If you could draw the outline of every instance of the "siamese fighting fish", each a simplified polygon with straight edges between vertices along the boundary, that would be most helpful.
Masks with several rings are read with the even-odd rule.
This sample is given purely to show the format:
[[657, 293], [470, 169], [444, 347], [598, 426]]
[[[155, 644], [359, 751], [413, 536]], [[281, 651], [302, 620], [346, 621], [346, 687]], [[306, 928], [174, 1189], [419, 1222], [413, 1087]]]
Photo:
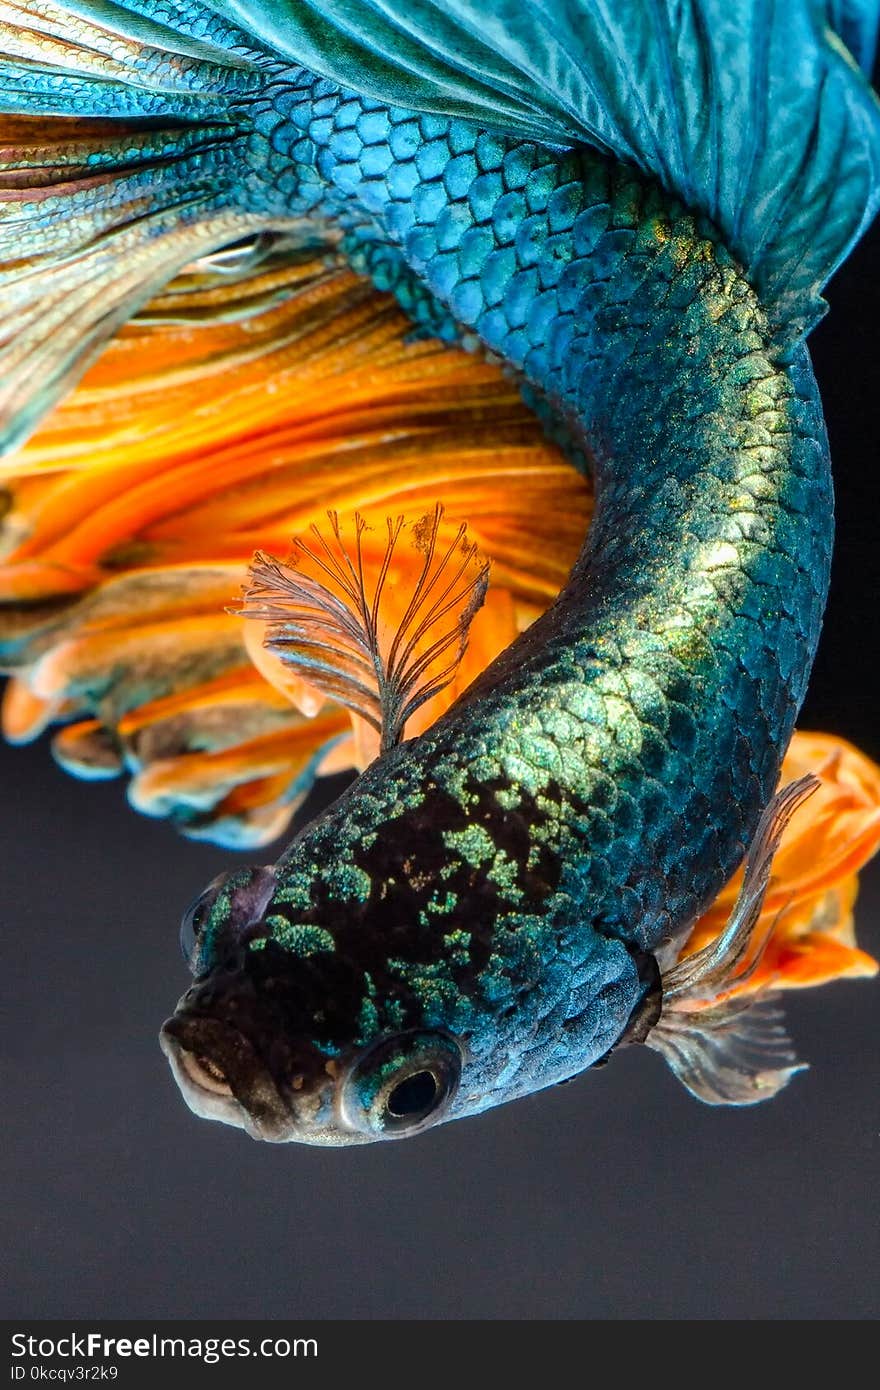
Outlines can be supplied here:
[[[824, 311], [822, 288], [870, 223], [880, 199], [880, 108], [869, 83], [878, 23], [877, 0], [11, 0], [0, 3], [0, 412], [7, 503], [0, 574], [0, 660], [8, 673], [5, 732], [20, 739], [57, 721], [56, 757], [82, 776], [132, 773], [130, 800], [193, 834], [250, 849], [276, 838], [317, 773], [355, 765], [361, 772], [270, 864], [231, 865], [185, 913], [181, 938], [194, 981], [161, 1031], [161, 1044], [189, 1107], [268, 1141], [342, 1145], [410, 1136], [573, 1078], [630, 1043], [653, 1047], [703, 1102], [743, 1106], [775, 1095], [798, 1069], [774, 1001], [798, 961], [799, 982], [876, 968], [846, 937], [853, 872], [877, 844], [878, 771], [852, 749], [794, 731], [817, 645], [829, 581], [833, 511], [828, 442], [805, 339]], [[863, 816], [824, 877], [794, 830], [822, 817], [825, 854], [842, 785]]]

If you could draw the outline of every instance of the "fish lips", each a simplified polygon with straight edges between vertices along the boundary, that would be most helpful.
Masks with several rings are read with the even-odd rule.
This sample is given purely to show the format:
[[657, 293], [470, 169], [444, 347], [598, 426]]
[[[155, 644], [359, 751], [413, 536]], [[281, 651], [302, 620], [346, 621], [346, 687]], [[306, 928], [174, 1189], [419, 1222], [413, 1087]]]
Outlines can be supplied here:
[[296, 1118], [254, 1047], [241, 1031], [225, 1021], [209, 1016], [190, 1013], [184, 1010], [177, 1013], [166, 1021], [160, 1032], [160, 1044], [170, 1064], [181, 1093], [192, 1111], [203, 1118], [219, 1120], [243, 1129], [256, 1139], [282, 1143], [298, 1138]]
[[236, 1024], [205, 1009], [198, 985], [183, 996], [174, 1015], [163, 1024], [159, 1040], [187, 1106], [199, 1117], [219, 1121], [244, 1130], [251, 1138], [279, 1144], [295, 1142], [327, 1147], [346, 1146], [368, 1142], [368, 1136], [347, 1126], [340, 1118], [336, 1098], [336, 1064], [329, 1061], [316, 1068], [317, 1057], [312, 1059], [310, 1082], [289, 1088], [277, 1080], [264, 1056], [264, 1049]]

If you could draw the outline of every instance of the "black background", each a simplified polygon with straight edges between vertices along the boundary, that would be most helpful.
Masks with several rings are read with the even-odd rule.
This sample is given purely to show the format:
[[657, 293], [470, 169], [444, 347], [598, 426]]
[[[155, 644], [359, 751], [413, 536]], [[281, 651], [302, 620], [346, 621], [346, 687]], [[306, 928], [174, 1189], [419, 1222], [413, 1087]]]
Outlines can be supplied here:
[[[635, 1048], [572, 1084], [402, 1143], [333, 1150], [255, 1144], [240, 1132], [194, 1118], [178, 1095], [155, 1035], [187, 982], [176, 941], [181, 907], [233, 856], [179, 841], [171, 830], [128, 811], [120, 785], [80, 785], [60, 773], [39, 745], [27, 750], [0, 749], [3, 979], [7, 998], [4, 1052], [6, 1287], [0, 1312], [7, 1317], [201, 1318], [868, 1318], [880, 1312], [880, 1258], [876, 1214], [880, 1152], [877, 982], [849, 982], [789, 999], [788, 1018], [800, 1054], [813, 1065], [774, 1102], [749, 1110], [718, 1112], [689, 1099], [657, 1056]], [[877, 663], [880, 544], [877, 471], [880, 400], [876, 327], [880, 318], [880, 227], [875, 227], [832, 283], [831, 313], [811, 340], [831, 436], [838, 497], [838, 543], [824, 636], [801, 726], [838, 732], [880, 758]], [[858, 921], [863, 944], [880, 954], [880, 863], [865, 873]]]

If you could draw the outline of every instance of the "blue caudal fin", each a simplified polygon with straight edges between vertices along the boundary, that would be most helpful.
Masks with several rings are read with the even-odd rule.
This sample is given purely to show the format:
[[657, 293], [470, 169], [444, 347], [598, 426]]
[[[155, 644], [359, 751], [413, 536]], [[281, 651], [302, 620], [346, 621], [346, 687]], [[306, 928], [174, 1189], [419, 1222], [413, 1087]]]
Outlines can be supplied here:
[[0, 11], [0, 448], [9, 449], [22, 441], [57, 398], [72, 385], [117, 327], [185, 264], [210, 250], [263, 231], [268, 218], [244, 203], [242, 169], [247, 167], [249, 130], [231, 103], [262, 85], [258, 45], [248, 50], [240, 33], [215, 18], [212, 39], [205, 38], [205, 6], [182, 3], [173, 30], [148, 15], [149, 0], [135, 12], [108, 0], [39, 1], [5, 0]]
[[843, 41], [864, 72], [870, 76], [875, 61], [880, 19], [880, 0], [826, 0], [827, 19], [831, 28]]
[[262, 87], [268, 62], [280, 56], [391, 103], [454, 114], [521, 136], [558, 144], [587, 142], [641, 167], [713, 221], [763, 297], [783, 348], [799, 339], [821, 312], [820, 290], [872, 217], [880, 199], [880, 108], [858, 68], [872, 61], [879, 0], [478, 0], [178, 0], [4, 0], [0, 10], [0, 448], [14, 447], [73, 382], [116, 328], [188, 260], [279, 223], [248, 203], [242, 173], [253, 159], [247, 113]]
[[880, 201], [880, 108], [860, 69], [872, 60], [877, 30], [876, 0], [589, 0], [257, 0], [210, 0], [214, 9], [249, 28], [277, 50], [340, 83], [392, 103], [462, 117], [524, 137], [563, 144], [590, 143], [642, 168], [711, 219], [761, 294], [783, 347], [801, 338], [822, 311], [820, 290], [871, 219]]

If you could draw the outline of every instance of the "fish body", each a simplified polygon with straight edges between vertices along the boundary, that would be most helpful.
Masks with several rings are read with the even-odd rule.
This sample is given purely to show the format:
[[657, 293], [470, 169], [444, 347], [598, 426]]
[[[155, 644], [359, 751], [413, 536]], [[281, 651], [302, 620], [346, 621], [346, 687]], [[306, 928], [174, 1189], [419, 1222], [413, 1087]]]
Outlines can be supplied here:
[[[553, 155], [451, 122], [388, 110], [318, 84], [297, 110], [329, 184], [308, 210], [355, 226], [347, 235], [396, 250], [443, 304], [575, 420], [594, 462], [600, 502], [587, 545], [563, 596], [430, 731], [385, 756], [285, 852], [265, 915], [272, 931], [249, 942], [249, 953], [274, 980], [319, 971], [330, 1008], [325, 1030], [294, 1064], [319, 1071], [336, 1049], [403, 1031], [430, 1030], [468, 1039], [470, 1065], [451, 1112], [477, 1109], [568, 1077], [606, 1055], [654, 982], [641, 958], [686, 930], [732, 874], [773, 791], [814, 654], [827, 587], [833, 522], [828, 455], [815, 383], [802, 350], [791, 365], [779, 365], [765, 314], [732, 259], [675, 200], [592, 151]], [[222, 920], [206, 930], [199, 967], [210, 974], [240, 945]], [[308, 990], [293, 1034], [310, 1031], [314, 995]], [[203, 997], [198, 986], [188, 1005], [197, 1020]]]
[[[383, 80], [367, 63], [360, 91], [274, 54], [242, 60], [227, 16], [249, 10], [253, 34], [266, 38], [265, 10], [231, 5], [182, 7], [192, 21], [176, 71], [231, 53], [220, 125], [205, 129], [203, 153], [176, 150], [166, 178], [185, 194], [168, 231], [158, 216], [138, 292], [192, 254], [194, 236], [279, 230], [295, 244], [320, 243], [390, 290], [428, 331], [487, 348], [507, 363], [563, 424], [596, 481], [597, 512], [569, 582], [552, 608], [499, 657], [430, 730], [384, 754], [268, 868], [234, 871], [206, 893], [191, 923], [195, 983], [163, 1031], [165, 1048], [193, 1108], [271, 1139], [337, 1144], [409, 1134], [571, 1077], [658, 1024], [665, 981], [658, 960], [676, 949], [757, 838], [763, 855], [777, 825], [766, 817], [815, 654], [829, 579], [833, 510], [828, 451], [820, 402], [802, 336], [814, 316], [817, 274], [799, 291], [775, 241], [780, 215], [757, 235], [732, 231], [724, 197], [699, 196], [615, 153], [613, 143], [530, 138], [444, 110], [416, 110], [375, 95]], [[768, 1086], [766, 1060], [778, 1046], [753, 1025], [732, 1046], [753, 1043], [762, 1064], [743, 1065], [727, 1099], [743, 1102], [750, 1081]], [[138, 119], [162, 117], [162, 99], [135, 90]], [[838, 240], [850, 242], [866, 212], [862, 195]], [[492, 15], [514, 33], [513, 7], [497, 3]], [[130, 312], [129, 289], [116, 289], [117, 312]], [[156, 136], [148, 130], [140, 148], [154, 159]], [[147, 39], [159, 12], [143, 5]]]

